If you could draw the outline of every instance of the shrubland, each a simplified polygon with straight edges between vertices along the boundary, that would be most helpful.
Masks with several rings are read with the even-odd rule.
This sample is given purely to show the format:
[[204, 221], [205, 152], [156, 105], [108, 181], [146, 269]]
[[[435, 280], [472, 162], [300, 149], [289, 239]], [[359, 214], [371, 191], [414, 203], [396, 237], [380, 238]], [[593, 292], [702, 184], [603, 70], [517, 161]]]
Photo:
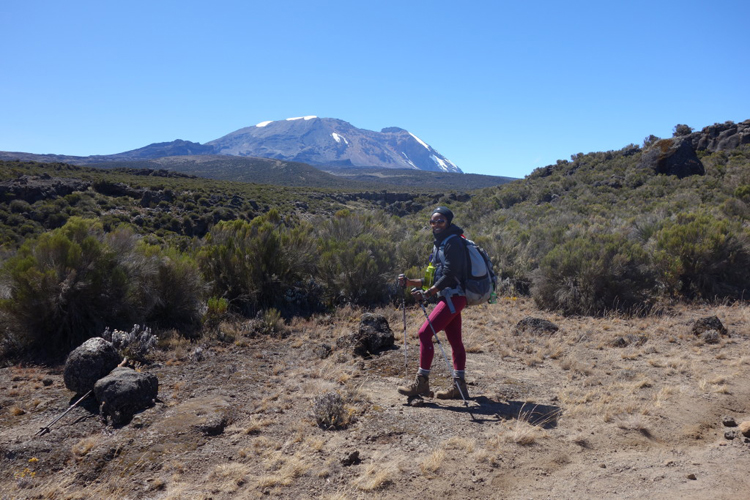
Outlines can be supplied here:
[[468, 201], [449, 190], [416, 193], [408, 209], [373, 197], [342, 196], [334, 190], [297, 188], [208, 180], [151, 171], [129, 172], [30, 162], [0, 162], [0, 179], [6, 184], [22, 178], [78, 179], [88, 187], [62, 195], [53, 193], [27, 199], [5, 190], [0, 207], [2, 349], [3, 356], [42, 351], [60, 356], [89, 336], [101, 334], [107, 327], [127, 330], [136, 323], [190, 337], [209, 330], [230, 314], [248, 318], [310, 316], [346, 304], [375, 308], [399, 297], [394, 277], [401, 272], [419, 274], [430, 251], [429, 210], [439, 204], [448, 206], [456, 213], [456, 222], [492, 256], [504, 295], [530, 295], [539, 307], [568, 315], [653, 314], [673, 302], [728, 302], [744, 300], [750, 277], [750, 245], [747, 225], [750, 212], [750, 147], [746, 145], [730, 151], [700, 152], [706, 175], [681, 178], [657, 174], [638, 165], [642, 149], [631, 144], [621, 150], [583, 154], [537, 170], [524, 179], [472, 192]]

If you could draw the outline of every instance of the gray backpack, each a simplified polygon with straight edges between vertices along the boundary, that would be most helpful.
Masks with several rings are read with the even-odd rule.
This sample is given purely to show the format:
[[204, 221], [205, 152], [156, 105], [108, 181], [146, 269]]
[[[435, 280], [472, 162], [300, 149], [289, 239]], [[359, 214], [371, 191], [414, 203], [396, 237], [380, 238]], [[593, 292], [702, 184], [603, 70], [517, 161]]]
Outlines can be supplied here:
[[[496, 277], [493, 270], [493, 265], [486, 252], [474, 242], [463, 237], [459, 237], [467, 251], [467, 256], [466, 277], [461, 281], [462, 294], [466, 296], [467, 302], [467, 306], [488, 303], [496, 287]], [[446, 241], [455, 236], [455, 234], [447, 237], [441, 244], [437, 252], [437, 255], [442, 265], [445, 265], [444, 246]]]

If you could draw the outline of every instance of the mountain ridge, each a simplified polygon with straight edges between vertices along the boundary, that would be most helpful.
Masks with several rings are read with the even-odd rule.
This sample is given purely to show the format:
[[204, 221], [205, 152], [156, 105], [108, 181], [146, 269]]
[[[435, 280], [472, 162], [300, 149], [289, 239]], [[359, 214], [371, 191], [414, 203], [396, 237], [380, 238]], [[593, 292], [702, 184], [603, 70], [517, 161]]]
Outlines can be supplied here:
[[168, 142], [153, 143], [140, 148], [110, 155], [76, 156], [14, 152], [0, 152], [0, 159], [16, 159], [47, 162], [65, 162], [83, 166], [111, 162], [155, 159], [165, 157], [214, 155], [264, 158], [304, 163], [318, 167], [373, 167], [463, 173], [457, 166], [415, 135], [400, 127], [387, 127], [378, 132], [358, 128], [343, 120], [332, 118], [319, 118], [314, 115], [283, 120], [261, 122], [256, 125], [245, 127], [203, 144], [181, 139]]

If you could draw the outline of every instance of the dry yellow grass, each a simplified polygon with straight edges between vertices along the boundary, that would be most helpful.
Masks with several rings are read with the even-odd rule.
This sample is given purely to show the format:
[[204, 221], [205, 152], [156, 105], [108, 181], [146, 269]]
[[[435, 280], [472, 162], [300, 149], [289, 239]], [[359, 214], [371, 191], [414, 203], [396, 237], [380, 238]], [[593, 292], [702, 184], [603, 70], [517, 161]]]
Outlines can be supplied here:
[[364, 469], [363, 473], [353, 481], [353, 485], [358, 489], [366, 492], [370, 492], [380, 490], [389, 485], [397, 476], [397, 471], [395, 467], [388, 463], [373, 463], [367, 465]]
[[82, 439], [78, 442], [72, 447], [71, 451], [76, 458], [81, 458], [87, 455], [93, 448], [97, 446], [101, 439], [95, 436]]
[[435, 474], [439, 470], [443, 463], [446, 457], [446, 453], [444, 449], [438, 449], [429, 454], [420, 464], [420, 468], [423, 474], [429, 476]]

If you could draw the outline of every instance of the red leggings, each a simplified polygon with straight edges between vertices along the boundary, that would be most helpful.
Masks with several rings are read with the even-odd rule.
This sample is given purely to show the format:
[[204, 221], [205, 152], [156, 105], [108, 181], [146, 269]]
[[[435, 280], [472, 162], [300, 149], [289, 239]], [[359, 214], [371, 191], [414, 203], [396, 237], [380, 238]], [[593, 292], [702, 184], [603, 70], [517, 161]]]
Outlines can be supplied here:
[[429, 322], [426, 320], [418, 332], [420, 343], [420, 369], [430, 370], [434, 355], [433, 332], [430, 326], [430, 321], [436, 332], [444, 331], [452, 349], [453, 366], [455, 370], [465, 370], [466, 354], [463, 344], [461, 328], [462, 324], [461, 312], [466, 305], [466, 298], [462, 296], [452, 296], [451, 300], [456, 312], [451, 313], [445, 300], [441, 298], [429, 316]]

